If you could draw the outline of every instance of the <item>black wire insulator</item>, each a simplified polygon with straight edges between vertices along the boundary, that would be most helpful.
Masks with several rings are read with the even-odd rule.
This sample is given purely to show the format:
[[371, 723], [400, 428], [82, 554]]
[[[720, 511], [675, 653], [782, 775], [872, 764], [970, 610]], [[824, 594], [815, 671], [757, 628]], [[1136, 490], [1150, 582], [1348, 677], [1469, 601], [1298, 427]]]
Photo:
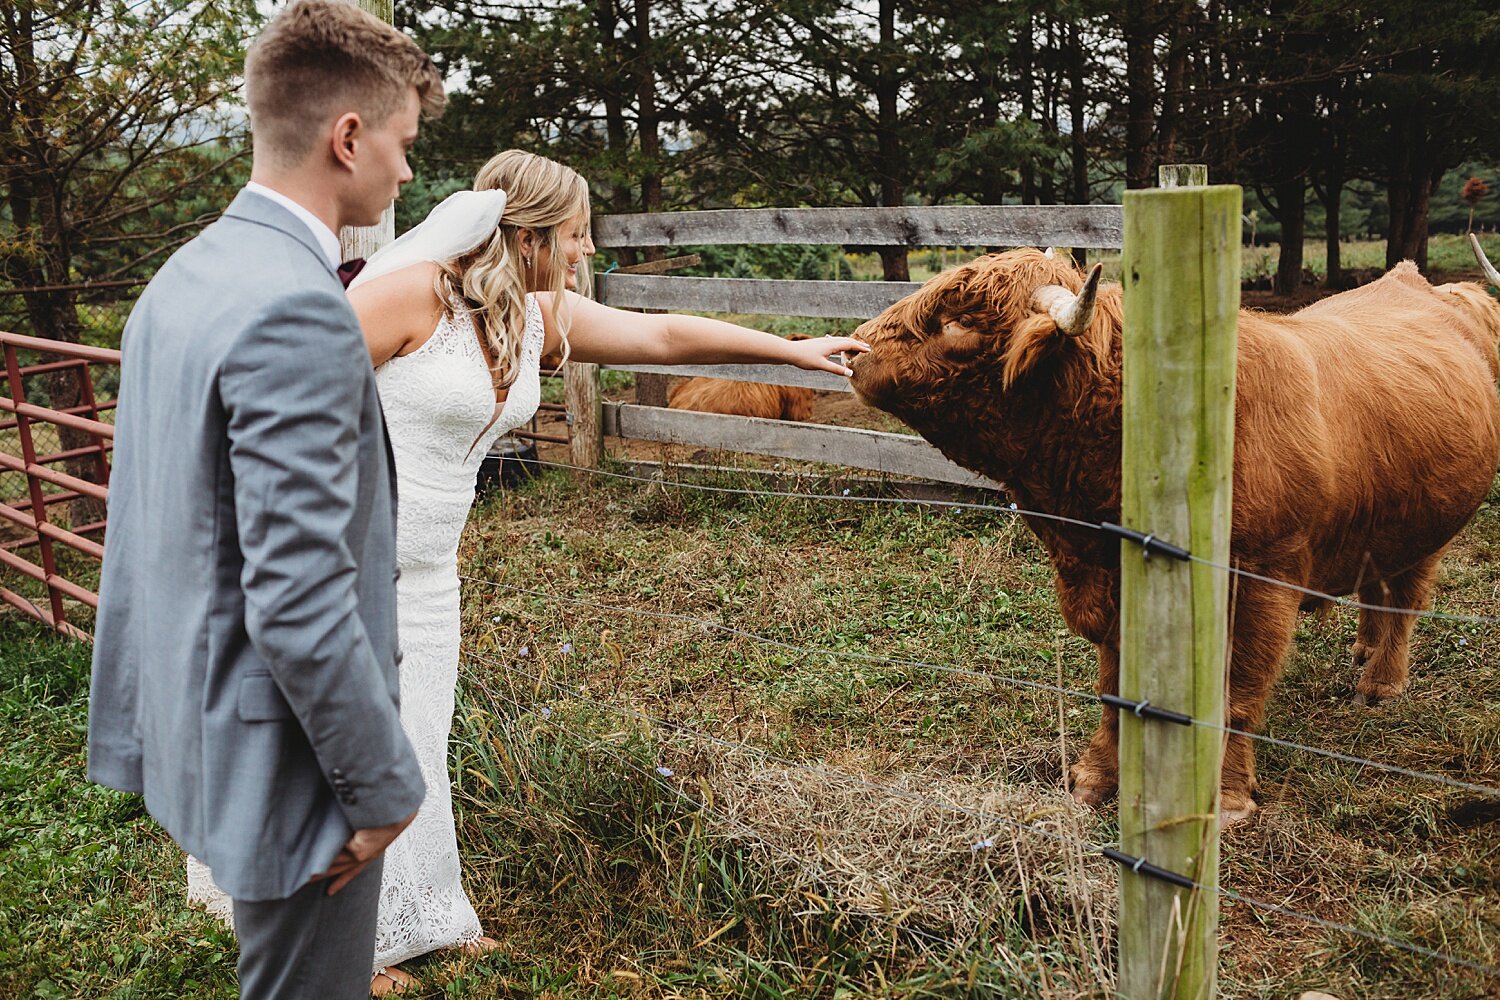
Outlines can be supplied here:
[[1128, 711], [1140, 718], [1169, 722], [1180, 725], [1191, 725], [1194, 719], [1189, 715], [1154, 706], [1144, 699], [1138, 702], [1117, 695], [1107, 694], [1099, 694], [1098, 701], [1124, 711]]
[[1200, 887], [1190, 877], [1167, 870], [1148, 862], [1142, 858], [1138, 858], [1115, 849], [1106, 847], [1101, 852], [1105, 857], [1127, 867], [1134, 873], [1161, 880], [1185, 889], [1195, 889]]
[[1153, 534], [1144, 533], [1109, 522], [1102, 522], [1099, 527], [1107, 533], [1132, 541], [1142, 546], [1143, 554], [1147, 559], [1156, 554], [1165, 555], [1180, 561], [1187, 561], [1191, 559], [1191, 554], [1188, 550], [1164, 541]]

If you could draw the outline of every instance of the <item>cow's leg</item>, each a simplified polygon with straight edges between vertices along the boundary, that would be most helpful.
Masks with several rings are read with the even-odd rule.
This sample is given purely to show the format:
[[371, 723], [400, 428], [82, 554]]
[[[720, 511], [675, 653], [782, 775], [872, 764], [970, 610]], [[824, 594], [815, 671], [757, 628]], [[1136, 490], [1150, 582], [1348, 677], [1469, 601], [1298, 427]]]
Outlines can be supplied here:
[[[1408, 680], [1409, 642], [1416, 619], [1414, 615], [1362, 609], [1358, 638], [1354, 650], [1355, 665], [1362, 667], [1362, 674], [1355, 687], [1355, 702], [1362, 705], [1375, 705], [1398, 696], [1404, 691]], [[1424, 611], [1429, 605], [1440, 558], [1441, 551], [1401, 574], [1360, 588], [1359, 595], [1362, 603]]]
[[[1097, 693], [1117, 694], [1119, 689], [1118, 570], [1104, 561], [1086, 562], [1066, 553], [1052, 552], [1057, 573], [1055, 584], [1063, 617], [1072, 631], [1094, 644], [1098, 662]], [[1068, 785], [1075, 799], [1090, 804], [1099, 804], [1113, 795], [1117, 787], [1118, 717], [1115, 709], [1105, 705], [1100, 723], [1080, 759], [1069, 769]]]
[[[1105, 801], [1116, 791], [1118, 777], [1118, 711], [1107, 705], [1103, 709], [1103, 716], [1085, 751], [1069, 771], [1069, 787], [1074, 799], [1095, 806]], [[1118, 694], [1119, 676], [1119, 651], [1113, 644], [1097, 644], [1096, 648], [1099, 664], [1098, 693]]]
[[[1246, 733], [1256, 732], [1263, 720], [1267, 701], [1294, 634], [1300, 598], [1295, 591], [1243, 578], [1237, 585], [1227, 711], [1228, 726]], [[1225, 742], [1220, 805], [1221, 822], [1226, 826], [1246, 819], [1258, 808], [1254, 797], [1257, 787], [1253, 741], [1246, 735], [1230, 734]]]

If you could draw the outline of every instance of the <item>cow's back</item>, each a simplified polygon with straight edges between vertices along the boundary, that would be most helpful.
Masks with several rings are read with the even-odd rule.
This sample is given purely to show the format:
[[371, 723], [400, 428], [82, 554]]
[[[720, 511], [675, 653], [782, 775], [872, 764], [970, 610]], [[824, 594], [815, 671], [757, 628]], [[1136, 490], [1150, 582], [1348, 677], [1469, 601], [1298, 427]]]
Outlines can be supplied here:
[[669, 408], [771, 419], [806, 421], [811, 415], [813, 391], [805, 388], [701, 377], [695, 377], [675, 385], [669, 393]]
[[1297, 575], [1321, 589], [1347, 593], [1360, 580], [1401, 571], [1442, 546], [1466, 523], [1491, 486], [1500, 457], [1500, 401], [1496, 395], [1495, 339], [1485, 328], [1483, 305], [1429, 285], [1411, 264], [1403, 264], [1372, 284], [1323, 300], [1291, 316], [1241, 314], [1235, 486], [1235, 546], [1239, 557]]

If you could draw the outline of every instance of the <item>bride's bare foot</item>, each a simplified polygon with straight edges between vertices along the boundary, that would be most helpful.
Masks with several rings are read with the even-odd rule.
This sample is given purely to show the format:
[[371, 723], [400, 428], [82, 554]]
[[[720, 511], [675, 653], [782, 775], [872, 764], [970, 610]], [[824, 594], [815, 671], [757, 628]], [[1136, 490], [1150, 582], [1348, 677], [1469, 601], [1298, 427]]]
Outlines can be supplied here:
[[487, 936], [483, 936], [459, 946], [459, 950], [468, 955], [475, 956], [483, 955], [498, 949], [500, 946], [499, 942]]
[[418, 983], [415, 977], [406, 972], [398, 966], [394, 965], [383, 968], [372, 977], [370, 990], [371, 996], [402, 995], [414, 989]]

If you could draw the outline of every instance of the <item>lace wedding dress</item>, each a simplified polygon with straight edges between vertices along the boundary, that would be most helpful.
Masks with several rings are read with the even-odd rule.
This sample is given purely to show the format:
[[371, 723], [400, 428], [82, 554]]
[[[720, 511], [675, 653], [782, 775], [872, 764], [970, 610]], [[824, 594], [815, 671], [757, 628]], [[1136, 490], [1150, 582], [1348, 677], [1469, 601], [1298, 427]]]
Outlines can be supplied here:
[[[393, 449], [397, 473], [398, 639], [404, 656], [400, 665], [401, 720], [422, 766], [426, 795], [415, 820], [386, 851], [374, 965], [379, 969], [431, 951], [471, 942], [482, 934], [477, 916], [461, 885], [447, 756], [459, 659], [459, 586], [455, 552], [474, 497], [478, 468], [492, 441], [529, 420], [540, 402], [539, 362], [543, 344], [542, 314], [534, 297], [528, 295], [524, 340], [519, 370], [497, 417], [491, 377], [471, 319], [465, 311], [442, 319], [429, 340], [407, 356], [394, 357], [376, 370], [376, 378]], [[229, 921], [231, 901], [213, 883], [207, 866], [188, 858], [188, 898]]]

